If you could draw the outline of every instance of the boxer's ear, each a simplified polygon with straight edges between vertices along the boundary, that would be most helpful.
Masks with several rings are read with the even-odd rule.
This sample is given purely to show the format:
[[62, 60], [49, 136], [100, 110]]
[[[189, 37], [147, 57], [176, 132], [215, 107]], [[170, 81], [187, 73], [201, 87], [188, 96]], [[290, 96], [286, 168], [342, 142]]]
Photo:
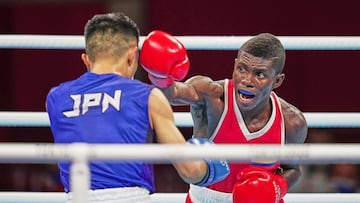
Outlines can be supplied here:
[[285, 74], [283, 73], [279, 73], [281, 74], [277, 74], [275, 77], [275, 79], [273, 83], [273, 88], [271, 89], [275, 89], [279, 87], [280, 87], [283, 82], [285, 78]]
[[86, 53], [82, 53], [81, 56], [81, 58], [85, 66], [87, 67], [88, 71], [89, 71], [91, 61], [90, 63], [90, 61], [89, 57]]

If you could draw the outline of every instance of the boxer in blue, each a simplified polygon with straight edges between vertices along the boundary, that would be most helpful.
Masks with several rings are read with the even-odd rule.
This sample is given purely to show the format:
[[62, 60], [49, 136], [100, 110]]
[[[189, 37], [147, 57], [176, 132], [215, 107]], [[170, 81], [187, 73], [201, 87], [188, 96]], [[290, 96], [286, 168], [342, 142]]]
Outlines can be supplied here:
[[[151, 143], [155, 138], [158, 143], [169, 144], [186, 144], [185, 139], [175, 124], [173, 112], [167, 99], [158, 88], [133, 79], [138, 66], [138, 54], [139, 30], [136, 24], [128, 17], [121, 13], [109, 13], [95, 16], [86, 23], [85, 31], [86, 52], [80, 55], [88, 71], [75, 80], [64, 82], [49, 91], [46, 101], [46, 106], [55, 143], [68, 143], [79, 142], [95, 144], [99, 143], [126, 144], [142, 144]], [[152, 164], [141, 162], [115, 162], [98, 161], [90, 162], [91, 180], [90, 202], [149, 202], [151, 193], [155, 193], [153, 170]], [[173, 162], [174, 166], [185, 182], [202, 186], [207, 186], [223, 179], [229, 174], [229, 167], [225, 161], [209, 160], [199, 161]], [[71, 192], [69, 166], [69, 162], [59, 162], [60, 175], [66, 193]], [[195, 144], [209, 144], [208, 139], [191, 139], [187, 143]]]

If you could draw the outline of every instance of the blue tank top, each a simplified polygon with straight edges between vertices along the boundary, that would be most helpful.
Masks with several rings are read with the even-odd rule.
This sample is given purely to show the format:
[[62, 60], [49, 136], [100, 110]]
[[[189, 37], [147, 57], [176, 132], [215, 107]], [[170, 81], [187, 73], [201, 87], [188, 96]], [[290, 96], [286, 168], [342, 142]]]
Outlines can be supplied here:
[[[94, 143], [102, 143], [127, 144], [131, 143], [140, 144], [149, 143], [153, 141], [153, 131], [150, 125], [148, 110], [148, 102], [150, 93], [153, 87], [139, 81], [113, 74], [96, 74], [87, 72], [75, 80], [63, 83], [49, 91], [46, 102], [48, 114], [50, 119], [51, 128], [55, 143], [71, 143], [75, 142]], [[139, 161], [122, 162], [90, 161], [91, 179], [91, 190], [99, 189], [121, 187], [130, 187], [137, 186], [147, 188], [152, 194], [155, 190], [153, 169], [153, 165]], [[70, 191], [69, 168], [69, 162], [65, 162], [59, 161], [59, 166], [61, 179], [66, 193]]]

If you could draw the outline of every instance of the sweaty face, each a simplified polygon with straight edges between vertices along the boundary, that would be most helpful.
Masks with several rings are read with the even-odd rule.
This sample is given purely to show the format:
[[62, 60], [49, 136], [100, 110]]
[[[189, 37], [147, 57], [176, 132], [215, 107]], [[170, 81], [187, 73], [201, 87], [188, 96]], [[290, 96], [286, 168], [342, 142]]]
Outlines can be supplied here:
[[235, 59], [235, 62], [233, 74], [234, 86], [236, 94], [236, 101], [239, 108], [243, 110], [251, 110], [262, 104], [265, 105], [267, 101], [276, 79], [275, 71], [272, 67], [272, 61], [251, 55], [245, 52], [239, 52], [238, 58]]

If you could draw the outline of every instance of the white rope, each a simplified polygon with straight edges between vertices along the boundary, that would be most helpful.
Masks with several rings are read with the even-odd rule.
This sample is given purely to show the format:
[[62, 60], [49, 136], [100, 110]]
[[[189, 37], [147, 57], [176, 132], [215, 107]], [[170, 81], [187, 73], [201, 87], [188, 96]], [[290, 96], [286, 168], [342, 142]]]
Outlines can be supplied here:
[[139, 160], [150, 161], [156, 163], [167, 163], [171, 160], [188, 160], [211, 159], [223, 159], [235, 161], [247, 161], [259, 159], [266, 160], [279, 160], [285, 163], [291, 163], [295, 161], [305, 163], [360, 163], [360, 144], [288, 144], [284, 146], [265, 144], [252, 145], [238, 144], [221, 144], [201, 146], [192, 145], [164, 144], [89, 144], [82, 143], [64, 144], [43, 143], [41, 144], [27, 143], [22, 144], [14, 143], [0, 143], [0, 163], [54, 163], [58, 160], [129, 160], [127, 161]]
[[[360, 128], [360, 113], [350, 112], [340, 112], [336, 113], [326, 112], [321, 113], [313, 112], [305, 112], [304, 115], [309, 127], [312, 128]], [[46, 112], [27, 112], [5, 111], [0, 111], [0, 126], [17, 127], [47, 127], [50, 125], [48, 116]], [[176, 125], [180, 127], [189, 127], [193, 126], [192, 118], [189, 112], [176, 112], [174, 113]]]
[[[83, 35], [50, 35], [10, 34], [2, 34], [0, 37], [0, 48], [11, 48], [46, 49], [84, 49], [85, 44]], [[290, 50], [360, 50], [360, 36], [278, 36], [281, 41], [284, 45], [285, 49]], [[185, 46], [189, 50], [238, 50], [241, 45], [252, 36], [176, 36]], [[145, 37], [141, 35], [139, 45], [141, 46]]]
[[90, 189], [89, 183], [90, 182], [88, 160], [106, 160], [110, 161], [115, 160], [139, 160], [159, 162], [168, 162], [172, 160], [221, 159], [241, 161], [248, 161], [256, 159], [267, 160], [278, 160], [285, 163], [293, 161], [307, 163], [332, 163], [347, 162], [360, 163], [360, 144], [344, 144], [340, 145], [330, 144], [325, 145], [315, 144], [291, 145], [280, 146], [276, 145], [247, 145], [223, 144], [198, 146], [194, 145], [181, 145], [169, 144], [165, 145], [151, 144], [87, 144], [83, 143], [63, 144], [56, 144], [50, 143], [40, 144], [26, 143], [28, 144], [6, 143], [0, 145], [0, 162], [5, 163], [43, 163], [61, 160], [67, 160], [71, 161], [71, 175], [72, 195], [73, 201], [77, 203], [87, 203], [86, 191]]
[[[360, 202], [360, 193], [289, 193], [284, 197], [285, 203], [356, 203]], [[59, 192], [0, 192], [0, 202], [5, 203], [44, 203], [66, 203], [66, 197], [65, 193]], [[186, 193], [156, 193], [151, 195], [151, 203], [183, 203], [186, 197]]]

